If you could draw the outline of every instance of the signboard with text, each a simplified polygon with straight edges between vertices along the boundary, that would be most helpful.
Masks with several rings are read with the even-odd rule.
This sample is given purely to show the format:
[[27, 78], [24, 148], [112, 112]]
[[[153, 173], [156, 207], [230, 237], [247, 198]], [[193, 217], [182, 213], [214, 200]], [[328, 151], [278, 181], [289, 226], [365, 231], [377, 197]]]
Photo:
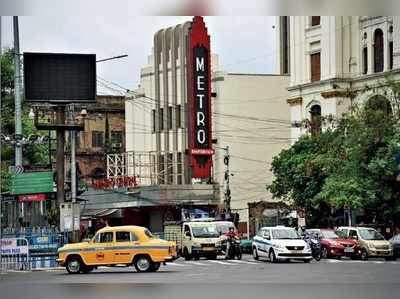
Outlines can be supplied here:
[[15, 255], [28, 254], [29, 250], [28, 243], [23, 239], [13, 238], [9, 238], [7, 239], [0, 239], [0, 242], [1, 254], [6, 255]]
[[192, 114], [190, 118], [189, 139], [191, 162], [192, 178], [199, 178], [206, 179], [211, 177], [212, 159], [214, 152], [212, 148], [211, 105], [211, 90], [210, 39], [202, 17], [194, 17], [189, 35], [188, 62], [188, 97], [190, 110]]

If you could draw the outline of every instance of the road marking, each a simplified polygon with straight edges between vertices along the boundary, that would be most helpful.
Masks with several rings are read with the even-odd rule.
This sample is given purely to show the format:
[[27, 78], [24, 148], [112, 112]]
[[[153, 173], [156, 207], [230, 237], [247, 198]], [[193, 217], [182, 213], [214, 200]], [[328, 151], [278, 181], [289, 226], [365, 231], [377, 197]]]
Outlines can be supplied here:
[[234, 264], [226, 262], [219, 261], [215, 260], [208, 260], [210, 261], [208, 262], [215, 263], [223, 265], [231, 265], [238, 266], [238, 264]]
[[203, 266], [207, 266], [209, 265], [199, 262], [186, 261], [185, 263], [196, 265]]
[[230, 262], [242, 264], [244, 264], [257, 265], [258, 263], [248, 261], [242, 260], [230, 260]]
[[183, 266], [183, 267], [187, 266], [187, 265], [179, 263], [168, 263], [167, 266]]

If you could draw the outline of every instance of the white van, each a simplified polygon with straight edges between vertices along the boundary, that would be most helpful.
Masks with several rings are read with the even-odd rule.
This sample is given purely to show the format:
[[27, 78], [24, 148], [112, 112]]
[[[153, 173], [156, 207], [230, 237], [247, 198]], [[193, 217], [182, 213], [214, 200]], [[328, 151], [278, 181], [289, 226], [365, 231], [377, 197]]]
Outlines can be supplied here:
[[264, 227], [260, 229], [258, 233], [253, 239], [252, 245], [253, 257], [257, 260], [261, 257], [268, 257], [272, 263], [276, 262], [279, 260], [302, 260], [306, 263], [310, 262], [312, 259], [311, 249], [307, 243], [302, 239], [294, 228], [276, 226], [278, 227]]

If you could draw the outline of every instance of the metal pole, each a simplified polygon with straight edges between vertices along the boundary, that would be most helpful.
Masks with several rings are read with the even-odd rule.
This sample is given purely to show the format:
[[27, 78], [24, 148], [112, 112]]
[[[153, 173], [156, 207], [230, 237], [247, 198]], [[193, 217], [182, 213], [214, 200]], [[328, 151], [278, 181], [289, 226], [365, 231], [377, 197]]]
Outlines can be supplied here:
[[[64, 188], [65, 173], [64, 160], [65, 150], [64, 152], [65, 138], [65, 132], [63, 128], [57, 128], [57, 147], [56, 162], [57, 184], [57, 203], [59, 204], [64, 202], [65, 191]], [[65, 106], [58, 106], [57, 109], [57, 114], [56, 118], [57, 120], [57, 124], [60, 125], [65, 123], [65, 112], [64, 110]]]
[[227, 213], [230, 213], [231, 211], [231, 207], [230, 203], [231, 203], [230, 184], [230, 176], [229, 163], [230, 157], [229, 150], [229, 146], [226, 146], [226, 148], [224, 148], [225, 152], [224, 162], [226, 166], [225, 175], [225, 208]]
[[[76, 134], [74, 130], [72, 130], [68, 133], [70, 133], [71, 145], [71, 162], [70, 166], [71, 172], [70, 170], [71, 178], [71, 188], [72, 210], [72, 217], [73, 221], [72, 226], [72, 237], [74, 242], [76, 242], [76, 232], [77, 228], [75, 226], [75, 214], [76, 192], [76, 157], [75, 140]], [[73, 125], [74, 123], [74, 109], [72, 105], [70, 112], [70, 115], [72, 123]]]
[[[22, 133], [21, 104], [21, 85], [20, 60], [19, 53], [20, 55], [19, 40], [19, 32], [18, 17], [14, 15], [13, 19], [14, 43], [14, 65], [15, 69], [14, 76], [14, 82], [15, 90], [14, 88], [15, 98], [15, 135], [21, 135]], [[22, 145], [18, 142], [16, 142], [15, 153], [15, 166], [22, 166]]]

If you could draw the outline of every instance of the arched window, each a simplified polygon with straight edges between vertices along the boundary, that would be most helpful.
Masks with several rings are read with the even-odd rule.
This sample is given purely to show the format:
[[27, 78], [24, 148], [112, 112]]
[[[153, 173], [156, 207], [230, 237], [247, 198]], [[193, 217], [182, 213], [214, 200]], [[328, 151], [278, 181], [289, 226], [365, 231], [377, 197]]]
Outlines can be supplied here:
[[382, 72], [384, 67], [384, 44], [383, 31], [380, 29], [376, 29], [374, 35], [374, 72]]
[[[393, 68], [393, 40], [390, 40], [389, 43], [389, 69], [392, 70]], [[390, 26], [389, 29], [389, 36], [392, 37], [393, 35], [393, 26]], [[392, 39], [391, 37], [390, 39]]]
[[377, 112], [375, 111], [380, 111], [383, 115], [384, 116], [388, 116], [392, 115], [392, 109], [390, 101], [385, 97], [380, 95], [376, 95], [370, 98], [369, 98], [367, 102], [366, 101], [365, 109]]
[[368, 49], [369, 48], [365, 47], [363, 49], [363, 59], [362, 57], [363, 61], [363, 74], [367, 74], [368, 70]]
[[311, 135], [314, 136], [318, 136], [321, 132], [321, 106], [319, 105], [313, 105], [310, 110], [310, 117]]

